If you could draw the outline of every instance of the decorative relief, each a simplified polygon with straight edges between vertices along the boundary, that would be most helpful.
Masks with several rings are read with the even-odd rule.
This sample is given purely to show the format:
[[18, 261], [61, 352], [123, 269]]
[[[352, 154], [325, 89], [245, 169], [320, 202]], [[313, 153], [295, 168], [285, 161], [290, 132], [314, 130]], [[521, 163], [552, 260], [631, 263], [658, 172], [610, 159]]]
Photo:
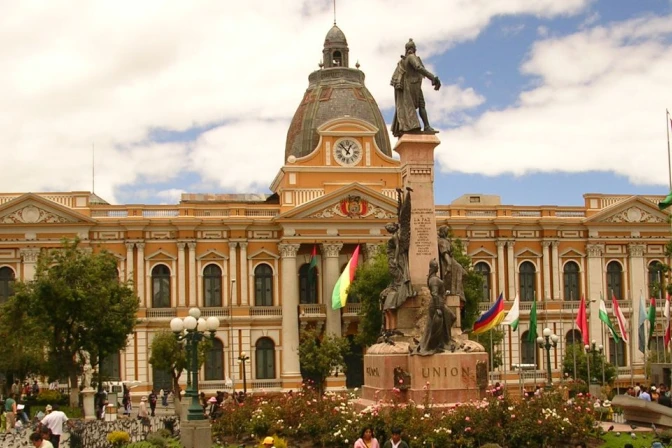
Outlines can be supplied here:
[[187, 246], [190, 251], [194, 251], [196, 248], [196, 242], [191, 241], [193, 242], [187, 242]]
[[516, 242], [514, 241], [516, 240], [508, 240], [507, 242], [507, 246], [511, 248], [514, 248]]
[[19, 253], [22, 258], [24, 263], [36, 263], [39, 255], [40, 253], [40, 249], [38, 248], [23, 248], [25, 249], [20, 249]]
[[145, 245], [145, 243], [143, 242], [137, 242], [135, 244], [139, 251], [144, 251]]
[[381, 245], [379, 244], [371, 243], [367, 243], [365, 247], [366, 249], [366, 255], [367, 259], [371, 259], [374, 258], [380, 253], [381, 249]]
[[636, 223], [646, 222], [653, 223], [665, 223], [665, 220], [650, 213], [638, 207], [632, 206], [625, 210], [606, 219], [605, 222], [623, 223], [621, 222]]
[[496, 240], [495, 243], [498, 248], [500, 247], [503, 248], [505, 247], [507, 242], [504, 240]]
[[334, 258], [338, 257], [343, 246], [343, 243], [329, 243], [327, 244], [321, 244], [321, 248], [323, 255], [327, 258]]
[[586, 247], [587, 252], [589, 257], [601, 257], [604, 250], [604, 246], [599, 244], [588, 244]]
[[13, 224], [26, 223], [30, 224], [37, 223], [67, 223], [75, 221], [37, 207], [33, 205], [28, 205], [7, 215], [2, 218], [2, 222], [8, 224]]
[[178, 242], [177, 245], [178, 250], [182, 252], [185, 250], [186, 244], [185, 242]]
[[547, 248], [550, 247], [551, 243], [551, 241], [542, 241], [541, 244], [543, 248]]
[[372, 217], [378, 219], [393, 219], [396, 215], [372, 204], [359, 196], [353, 196], [351, 195], [336, 204], [325, 209], [310, 216], [310, 218], [332, 218], [336, 217], [359, 218], [363, 218]]
[[643, 257], [645, 250], [646, 246], [642, 244], [631, 243], [628, 247], [628, 250], [631, 257]]
[[283, 258], [295, 258], [299, 249], [300, 245], [301, 244], [292, 244], [282, 243], [278, 245], [282, 259]]

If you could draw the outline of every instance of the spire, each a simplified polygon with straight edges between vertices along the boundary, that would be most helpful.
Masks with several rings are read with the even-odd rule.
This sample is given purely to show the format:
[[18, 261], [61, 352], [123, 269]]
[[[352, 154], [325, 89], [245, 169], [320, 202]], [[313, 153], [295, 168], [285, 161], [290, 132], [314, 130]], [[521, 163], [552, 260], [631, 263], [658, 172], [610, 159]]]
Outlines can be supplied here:
[[334, 24], [334, 26], [330, 29], [325, 38], [323, 52], [323, 62], [324, 68], [343, 67], [349, 67], [349, 63], [348, 59], [349, 55], [349, 51], [346, 37], [340, 28]]

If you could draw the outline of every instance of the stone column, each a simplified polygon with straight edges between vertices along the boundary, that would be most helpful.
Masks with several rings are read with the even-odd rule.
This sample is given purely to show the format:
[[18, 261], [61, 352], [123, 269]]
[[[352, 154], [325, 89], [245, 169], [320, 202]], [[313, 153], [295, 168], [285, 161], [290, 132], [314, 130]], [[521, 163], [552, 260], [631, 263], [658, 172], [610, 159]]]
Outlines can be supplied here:
[[245, 306], [249, 305], [248, 288], [249, 277], [248, 274], [248, 267], [247, 250], [248, 242], [239, 242], [240, 250], [240, 285], [241, 305]]
[[[635, 327], [631, 333], [634, 340], [632, 347], [638, 347], [639, 341], [637, 328], [638, 322], [640, 303], [639, 297], [641, 291], [647, 298], [647, 277], [646, 279], [647, 268], [644, 260], [645, 244], [631, 243], [628, 246], [630, 266], [630, 279], [631, 289], [630, 297], [632, 300], [632, 314], [634, 317], [631, 321], [631, 326]], [[644, 356], [638, 349], [634, 351], [636, 363], [644, 363]]]
[[[230, 241], [229, 244], [229, 271], [231, 280], [237, 279], [237, 256], [236, 249], [238, 243]], [[233, 305], [237, 305], [237, 288], [236, 281], [232, 289], [231, 294], [230, 300]]]
[[296, 256], [301, 244], [292, 244], [282, 243], [278, 245], [281, 254], [282, 304], [282, 370], [283, 388], [296, 389], [294, 382], [299, 383], [301, 377], [298, 352], [299, 342], [299, 324], [298, 317], [299, 289]]
[[516, 281], [515, 277], [516, 273], [516, 266], [514, 258], [514, 252], [515, 240], [507, 240], [507, 253], [508, 275], [508, 289], [510, 298], [514, 298], [517, 292], [516, 287]]
[[152, 304], [150, 300], [145, 301], [145, 268], [144, 251], [145, 243], [143, 242], [141, 243], [136, 243], [137, 253], [137, 261], [136, 265], [137, 273], [137, 292], [141, 306], [143, 306], [147, 308], [151, 308]]
[[36, 265], [40, 252], [40, 248], [23, 248], [25, 249], [20, 249], [19, 253], [22, 259], [23, 269], [23, 281], [30, 281], [34, 279], [35, 273]]
[[377, 255], [381, 252], [381, 245], [379, 242], [378, 244], [372, 243], [368, 243], [365, 245], [366, 257], [366, 261], [369, 262], [373, 262], [373, 261]]
[[340, 310], [332, 310], [332, 295], [333, 289], [340, 275], [339, 256], [343, 243], [327, 243], [321, 245], [321, 249], [323, 257], [323, 300], [326, 307], [326, 312], [327, 320], [326, 327], [327, 333], [336, 336], [341, 336], [341, 314]]
[[590, 338], [599, 339], [596, 336], [600, 334], [599, 307], [599, 300], [602, 293], [603, 281], [604, 276], [602, 255], [604, 250], [604, 245], [598, 244], [587, 244], [586, 248], [588, 255], [588, 285], [586, 297], [590, 310], [589, 320]]
[[410, 276], [413, 285], [426, 286], [429, 262], [433, 259], [438, 259], [438, 248], [434, 198], [433, 176], [434, 164], [434, 149], [441, 143], [435, 134], [403, 134], [393, 149], [400, 154], [402, 180], [405, 186], [413, 189], [411, 196], [411, 229], [409, 257]]
[[552, 296], [551, 292], [550, 273], [550, 249], [551, 241], [541, 241], [542, 248], [543, 284], [544, 291], [540, 295], [544, 300]]
[[197, 285], [196, 258], [196, 242], [187, 242], [187, 244], [189, 251], [188, 255], [189, 271], [189, 278], [188, 282], [189, 290], [189, 303], [193, 306], [199, 306], [199, 307], [204, 305], [201, 300], [197, 297], [196, 289]]
[[[500, 292], [506, 291], [505, 278], [506, 271], [505, 268], [505, 261], [504, 248], [507, 242], [503, 240], [496, 240], [497, 252], [497, 289], [495, 292], [495, 296], [498, 296]], [[515, 298], [511, 295], [507, 300], [512, 300]]]
[[186, 242], [177, 242], [178, 254], [178, 261], [177, 259], [178, 267], [177, 279], [178, 289], [178, 307], [186, 307], [186, 283], [185, 276], [186, 267], [185, 252]]
[[552, 287], [553, 291], [551, 295], [554, 299], [559, 300], [562, 296], [562, 285], [560, 280], [561, 276], [560, 274], [562, 269], [559, 256], [559, 241], [552, 241], [551, 249], [552, 253], [551, 257], [552, 259], [552, 281], [553, 285]]
[[126, 268], [125, 277], [126, 281], [130, 281], [133, 277], [134, 267], [134, 263], [133, 254], [135, 243], [131, 242], [126, 242], [125, 244], [127, 252], [126, 253]]

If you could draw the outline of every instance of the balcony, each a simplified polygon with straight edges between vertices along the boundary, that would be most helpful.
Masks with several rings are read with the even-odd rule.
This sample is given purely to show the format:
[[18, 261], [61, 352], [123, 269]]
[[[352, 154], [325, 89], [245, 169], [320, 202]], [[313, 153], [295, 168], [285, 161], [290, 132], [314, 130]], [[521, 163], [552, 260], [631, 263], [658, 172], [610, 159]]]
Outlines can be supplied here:
[[202, 316], [206, 319], [209, 317], [214, 316], [220, 318], [224, 317], [226, 318], [230, 317], [230, 309], [221, 307], [203, 307], [200, 308]]
[[147, 318], [156, 319], [171, 319], [177, 316], [177, 310], [174, 308], [148, 308], [146, 313]]
[[278, 306], [256, 306], [250, 308], [250, 317], [257, 317], [266, 318], [281, 317], [282, 315], [282, 307]]
[[309, 322], [322, 321], [326, 320], [326, 304], [300, 304], [298, 309], [299, 315], [299, 320], [302, 322]]
[[359, 317], [359, 316], [362, 311], [362, 304], [360, 303], [347, 303], [343, 309], [342, 310], [342, 316], [345, 317]]
[[280, 390], [282, 387], [282, 380], [272, 379], [270, 380], [253, 380], [249, 381], [251, 388], [259, 392], [263, 391], [267, 391], [272, 390], [270, 391]]

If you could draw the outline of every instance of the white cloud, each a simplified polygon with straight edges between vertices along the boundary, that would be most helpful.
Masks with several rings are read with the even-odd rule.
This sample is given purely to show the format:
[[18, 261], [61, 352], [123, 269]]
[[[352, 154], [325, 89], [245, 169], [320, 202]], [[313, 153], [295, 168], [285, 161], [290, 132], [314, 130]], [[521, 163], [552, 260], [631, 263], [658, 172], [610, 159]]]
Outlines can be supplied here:
[[521, 174], [542, 171], [578, 172], [592, 170], [611, 171], [626, 176], [632, 182], [640, 184], [667, 184], [666, 130], [663, 121], [665, 110], [672, 102], [669, 86], [669, 75], [672, 71], [672, 45], [668, 42], [672, 31], [672, 16], [642, 18], [581, 31], [565, 37], [548, 39], [535, 44], [521, 68], [523, 73], [535, 77], [537, 82], [534, 88], [521, 94], [517, 105], [503, 110], [487, 112], [473, 123], [440, 135], [448, 148], [469, 148], [469, 151], [456, 152], [438, 147], [437, 153], [443, 169], [492, 175], [507, 173]]
[[[0, 20], [0, 31], [5, 43], [0, 49], [0, 146], [3, 150], [5, 166], [12, 166], [0, 176], [0, 191], [79, 190], [91, 187], [91, 144], [96, 146], [96, 192], [113, 202], [120, 187], [136, 186], [156, 190], [146, 185], [164, 182], [191, 171], [229, 191], [269, 184], [283, 157], [286, 126], [299, 102], [310, 71], [317, 68], [324, 37], [331, 23], [331, 2], [312, 0], [288, 2], [215, 0], [183, 2], [166, 2], [157, 0], [101, 2], [83, 0], [42, 2], [27, 1], [5, 3]], [[389, 76], [408, 36], [416, 39], [425, 59], [459, 42], [475, 38], [495, 17], [529, 15], [545, 18], [582, 12], [591, 0], [497, 0], [426, 0], [420, 9], [396, 0], [338, 1], [339, 21], [349, 40], [352, 61], [360, 60], [367, 75], [367, 84], [382, 108], [392, 106]], [[152, 129], [184, 130], [214, 123], [227, 123], [195, 142], [159, 144], [147, 141]], [[474, 92], [456, 87], [457, 103], [431, 106], [445, 113], [483, 100]], [[443, 94], [445, 101], [456, 101]]]

